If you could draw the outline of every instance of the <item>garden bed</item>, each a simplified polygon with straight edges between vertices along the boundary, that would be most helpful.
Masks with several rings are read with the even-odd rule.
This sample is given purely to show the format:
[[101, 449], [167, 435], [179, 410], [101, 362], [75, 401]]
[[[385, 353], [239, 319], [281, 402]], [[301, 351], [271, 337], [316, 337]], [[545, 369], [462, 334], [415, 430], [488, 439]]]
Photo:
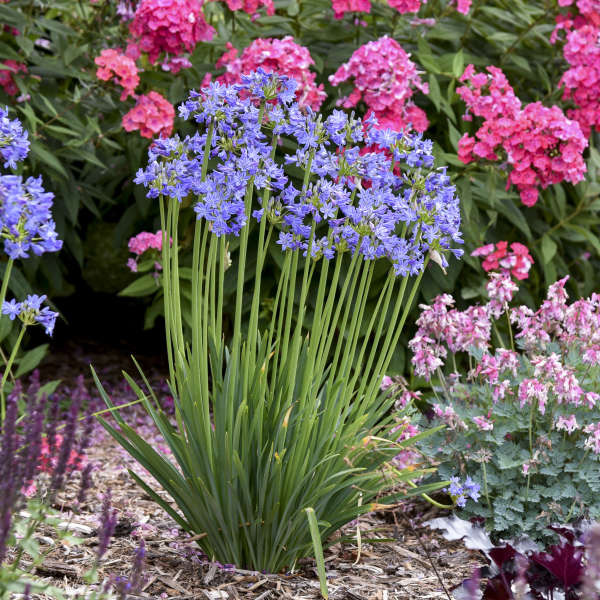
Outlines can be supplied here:
[[[269, 598], [319, 598], [319, 584], [312, 561], [303, 562], [294, 574], [263, 574], [213, 562], [201, 554], [193, 542], [187, 541], [166, 514], [133, 482], [126, 469], [135, 467], [134, 463], [109, 436], [98, 430], [88, 458], [99, 466], [94, 475], [94, 490], [111, 489], [113, 505], [120, 515], [117, 529], [100, 570], [100, 580], [111, 575], [130, 573], [133, 554], [142, 536], [146, 544], [146, 583], [139, 597], [176, 599], [207, 598], [211, 600], [230, 598], [264, 599]], [[401, 505], [392, 512], [373, 514], [360, 518], [361, 537], [388, 538], [395, 541], [362, 545], [359, 558], [357, 544], [335, 544], [325, 555], [330, 586], [330, 597], [338, 599], [422, 599], [448, 598], [440, 582], [440, 578], [448, 589], [458, 584], [484, 562], [479, 553], [465, 549], [460, 543], [447, 541], [424, 525], [424, 521], [437, 515], [438, 511], [425, 502], [418, 501]], [[90, 535], [89, 542], [76, 548], [61, 547], [49, 555], [47, 575], [55, 585], [72, 594], [84, 592], [79, 575], [91, 567], [95, 557], [96, 538]], [[91, 495], [87, 503], [71, 521], [83, 531], [91, 533], [97, 525], [102, 498]], [[348, 526], [342, 533], [353, 536], [357, 529]]]

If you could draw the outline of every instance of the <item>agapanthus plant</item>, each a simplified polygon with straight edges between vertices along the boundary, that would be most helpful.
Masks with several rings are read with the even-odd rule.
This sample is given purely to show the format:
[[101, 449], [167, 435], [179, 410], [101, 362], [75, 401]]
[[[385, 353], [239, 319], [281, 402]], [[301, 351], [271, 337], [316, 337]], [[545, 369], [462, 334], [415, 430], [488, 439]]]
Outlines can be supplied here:
[[[117, 415], [118, 429], [103, 421], [106, 428], [147, 469], [175, 503], [176, 509], [136, 474], [131, 474], [185, 531], [194, 533], [201, 549], [222, 562], [274, 572], [311, 553], [314, 544], [373, 506], [379, 494], [391, 485], [415, 478], [419, 471], [385, 469], [386, 462], [427, 432], [397, 443], [392, 432], [398, 425], [388, 410], [394, 400], [378, 389], [430, 257], [443, 263], [461, 242], [458, 199], [444, 169], [433, 169], [432, 143], [419, 137], [366, 129], [363, 123], [337, 110], [327, 119], [297, 105], [295, 81], [259, 70], [232, 87], [215, 83], [191, 96], [180, 108], [180, 115], [196, 124], [194, 136], [157, 140], [149, 151], [149, 165], [135, 177], [161, 205], [163, 282], [170, 377], [176, 420], [174, 427], [153, 399], [136, 386], [141, 399], [174, 454], [176, 465], [155, 450]], [[179, 217], [184, 201], [192, 205], [197, 217], [193, 250], [190, 339], [185, 338], [181, 315], [180, 270], [178, 254]], [[274, 238], [282, 248], [272, 316], [260, 319], [261, 282], [268, 243]], [[222, 313], [228, 242], [239, 246], [234, 272], [235, 314], [227, 347]], [[363, 323], [370, 282], [376, 269], [389, 273], [374, 315]], [[393, 159], [379, 153], [360, 152], [375, 139], [386, 144]], [[311, 284], [315, 285], [313, 321], [305, 320]], [[255, 264], [253, 286], [245, 283], [246, 262]], [[258, 229], [258, 245], [249, 247], [250, 228]], [[251, 305], [249, 321], [242, 324], [243, 304]]]
[[[454, 299], [448, 294], [437, 297], [430, 306], [423, 306], [417, 334], [410, 343], [415, 374], [433, 380], [434, 397], [428, 398], [432, 423], [447, 423], [447, 430], [423, 441], [420, 449], [439, 462], [442, 475], [466, 474], [482, 486], [482, 501], [478, 504], [467, 504], [466, 515], [483, 517], [492, 534], [503, 537], [527, 535], [540, 539], [552, 534], [547, 525], [572, 523], [583, 518], [599, 519], [600, 513], [597, 496], [600, 489], [600, 389], [599, 382], [600, 352], [600, 298], [597, 294], [568, 304], [564, 278], [549, 287], [547, 298], [536, 312], [525, 306], [509, 307], [518, 286], [500, 260], [496, 270], [490, 270], [487, 288], [489, 301], [482, 305], [473, 305], [462, 311], [453, 307]], [[467, 373], [461, 373], [458, 365], [468, 365]]]
[[[27, 258], [33, 253], [38, 256], [48, 252], [58, 251], [62, 246], [62, 241], [58, 239], [53, 218], [51, 213], [53, 194], [46, 192], [42, 186], [41, 178], [30, 177], [25, 180], [20, 176], [8, 174], [0, 174], [0, 232], [4, 240], [3, 249], [8, 258], [5, 266], [0, 289], [0, 318], [7, 314], [12, 321], [17, 317], [22, 321], [23, 325], [10, 352], [10, 356], [5, 366], [0, 385], [0, 421], [5, 417], [5, 399], [4, 388], [27, 326], [37, 323], [42, 324], [48, 334], [52, 334], [57, 314], [47, 307], [41, 308], [46, 296], [29, 295], [25, 301], [17, 302], [14, 298], [9, 302], [5, 302], [14, 261], [18, 259]], [[17, 119], [9, 119], [7, 110], [0, 109], [0, 156], [4, 161], [4, 167], [15, 168], [17, 163], [25, 159], [29, 150], [28, 136]]]

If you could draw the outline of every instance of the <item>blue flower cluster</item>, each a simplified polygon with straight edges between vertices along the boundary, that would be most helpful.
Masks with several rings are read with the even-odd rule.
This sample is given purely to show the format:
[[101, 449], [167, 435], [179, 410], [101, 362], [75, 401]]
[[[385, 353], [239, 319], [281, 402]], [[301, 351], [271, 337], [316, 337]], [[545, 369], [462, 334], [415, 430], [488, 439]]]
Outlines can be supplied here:
[[[28, 258], [30, 250], [37, 255], [60, 250], [63, 244], [57, 237], [51, 211], [53, 194], [43, 190], [41, 177], [30, 177], [26, 180], [16, 175], [0, 175], [0, 233], [4, 240], [4, 250], [11, 259]], [[0, 154], [4, 160], [4, 167], [15, 168], [17, 162], [23, 160], [27, 155], [30, 148], [26, 133], [18, 120], [9, 120], [7, 109], [0, 109]]]
[[42, 308], [42, 304], [47, 299], [46, 295], [39, 296], [37, 295], [28, 295], [24, 301], [18, 303], [14, 298], [10, 302], [5, 301], [2, 306], [2, 314], [8, 315], [11, 321], [18, 317], [25, 325], [39, 324], [45, 327], [46, 334], [52, 335], [58, 313], [51, 310], [46, 306]]
[[4, 168], [16, 168], [16, 163], [23, 160], [27, 156], [29, 149], [29, 144], [27, 131], [24, 131], [21, 124], [17, 119], [11, 121], [8, 117], [8, 108], [4, 109], [0, 108], [0, 155], [4, 161]]
[[460, 480], [457, 476], [450, 478], [450, 487], [443, 490], [450, 495], [457, 506], [461, 508], [465, 506], [467, 501], [470, 497], [476, 503], [480, 496], [480, 485], [475, 482], [468, 476], [466, 478], [464, 484], [461, 484]]
[[[359, 252], [365, 260], [388, 259], [399, 276], [421, 272], [427, 253], [435, 252], [445, 267], [447, 251], [461, 256], [460, 211], [456, 191], [444, 169], [433, 169], [433, 143], [419, 136], [376, 130], [376, 119], [361, 120], [336, 109], [325, 119], [308, 108], [300, 108], [294, 100], [295, 82], [285, 77], [266, 73], [259, 69], [233, 87], [212, 83], [200, 93], [194, 91], [179, 109], [180, 116], [201, 125], [199, 132], [182, 140], [177, 137], [155, 141], [149, 152], [149, 165], [138, 171], [135, 182], [149, 188], [148, 197], [166, 196], [180, 201], [190, 195], [198, 199], [194, 207], [198, 217], [210, 222], [213, 233], [238, 235], [251, 215], [258, 221], [266, 218], [280, 229], [278, 242], [283, 249], [301, 250], [305, 255], [330, 259], [338, 252]], [[203, 175], [205, 152], [210, 169]]]
[[51, 213], [53, 194], [45, 191], [42, 186], [41, 177], [29, 177], [25, 182], [21, 176], [11, 175], [1, 175], [0, 180], [0, 216], [1, 234], [4, 239], [4, 250], [11, 259], [28, 258], [30, 250], [36, 255], [60, 250], [62, 246], [62, 241], [58, 239]]

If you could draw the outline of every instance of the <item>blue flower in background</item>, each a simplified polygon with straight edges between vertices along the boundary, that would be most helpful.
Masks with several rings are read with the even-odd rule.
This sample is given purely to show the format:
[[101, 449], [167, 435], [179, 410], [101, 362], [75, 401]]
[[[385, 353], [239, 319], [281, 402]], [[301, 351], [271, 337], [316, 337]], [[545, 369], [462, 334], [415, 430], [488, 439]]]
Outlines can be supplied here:
[[16, 168], [16, 163], [23, 160], [27, 155], [29, 151], [28, 131], [24, 131], [21, 124], [18, 119], [10, 120], [8, 117], [8, 108], [4, 109], [0, 108], [0, 155], [4, 161], [4, 168]]
[[2, 314], [9, 316], [11, 321], [18, 317], [25, 325], [41, 324], [45, 329], [46, 333], [51, 336], [53, 332], [58, 313], [53, 311], [47, 306], [42, 307], [43, 302], [47, 299], [46, 295], [39, 296], [34, 294], [28, 296], [23, 302], [16, 302], [15, 298], [10, 301], [5, 301], [2, 306]]

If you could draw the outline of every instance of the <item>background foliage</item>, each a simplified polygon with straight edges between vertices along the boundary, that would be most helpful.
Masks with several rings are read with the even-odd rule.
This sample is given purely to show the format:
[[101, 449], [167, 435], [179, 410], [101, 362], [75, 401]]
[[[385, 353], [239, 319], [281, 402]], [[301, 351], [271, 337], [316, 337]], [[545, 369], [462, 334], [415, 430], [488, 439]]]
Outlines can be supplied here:
[[[241, 11], [233, 12], [222, 2], [212, 1], [203, 6], [206, 19], [218, 32], [211, 42], [199, 42], [190, 58], [193, 66], [174, 75], [142, 59], [141, 91], [157, 90], [175, 105], [184, 100], [188, 89], [199, 87], [206, 72], [221, 73], [214, 65], [229, 41], [241, 51], [257, 38], [292, 36], [299, 45], [306, 46], [315, 62], [317, 81], [324, 84], [328, 97], [322, 108], [327, 113], [350, 87], [333, 88], [327, 79], [363, 43], [388, 35], [399, 42], [417, 64], [429, 86], [429, 95], [418, 93], [413, 98], [426, 112], [431, 124], [425, 135], [435, 141], [435, 150], [442, 164], [449, 164], [462, 198], [466, 260], [453, 262], [446, 275], [433, 268], [424, 280], [421, 292], [426, 301], [441, 291], [461, 290], [455, 297], [466, 300], [479, 295], [481, 281], [469, 252], [486, 242], [502, 239], [527, 243], [541, 268], [520, 293], [526, 303], [541, 299], [546, 285], [570, 271], [571, 294], [586, 295], [598, 288], [600, 240], [597, 234], [600, 188], [596, 176], [600, 163], [593, 136], [587, 151], [588, 178], [578, 185], [555, 185], [543, 191], [535, 208], [524, 207], [515, 188], [505, 189], [506, 177], [496, 166], [465, 165], [457, 159], [457, 143], [464, 131], [474, 132], [473, 124], [461, 120], [466, 106], [455, 92], [459, 75], [470, 62], [480, 69], [492, 64], [501, 67], [523, 102], [537, 101], [566, 108], [557, 85], [566, 67], [560, 44], [549, 43], [559, 9], [556, 1], [475, 0], [467, 16], [459, 13], [451, 2], [430, 0], [417, 13], [401, 14], [385, 2], [373, 2], [370, 14], [352, 13], [336, 21], [329, 0], [275, 0], [276, 14], [267, 16], [262, 9], [257, 20]], [[9, 104], [32, 134], [32, 159], [27, 168], [43, 174], [47, 186], [56, 193], [55, 214], [60, 237], [65, 240], [65, 250], [58, 255], [29, 260], [23, 277], [56, 295], [69, 295], [83, 278], [93, 289], [113, 292], [133, 280], [122, 261], [127, 239], [142, 229], [154, 231], [158, 228], [158, 206], [131, 183], [135, 171], [144, 163], [149, 142], [136, 132], [126, 133], [121, 126], [122, 115], [133, 106], [132, 98], [121, 103], [117, 86], [96, 79], [94, 59], [106, 47], [125, 47], [129, 26], [118, 17], [116, 2], [12, 0], [0, 5], [0, 21], [19, 30], [20, 34], [0, 33], [0, 60], [9, 59], [26, 63], [29, 73], [15, 75], [20, 101], [0, 91], [0, 102]], [[127, 293], [154, 298], [146, 322], [150, 327], [162, 310], [156, 284], [149, 274]], [[281, 257], [273, 246], [268, 267], [273, 282], [277, 278]], [[113, 278], [93, 278], [99, 264], [107, 266]], [[384, 280], [375, 278], [370, 296], [375, 300]], [[264, 306], [268, 314], [271, 289], [266, 278]], [[392, 365], [401, 370], [404, 360], [400, 349]], [[182, 241], [184, 260], [187, 240]]]

